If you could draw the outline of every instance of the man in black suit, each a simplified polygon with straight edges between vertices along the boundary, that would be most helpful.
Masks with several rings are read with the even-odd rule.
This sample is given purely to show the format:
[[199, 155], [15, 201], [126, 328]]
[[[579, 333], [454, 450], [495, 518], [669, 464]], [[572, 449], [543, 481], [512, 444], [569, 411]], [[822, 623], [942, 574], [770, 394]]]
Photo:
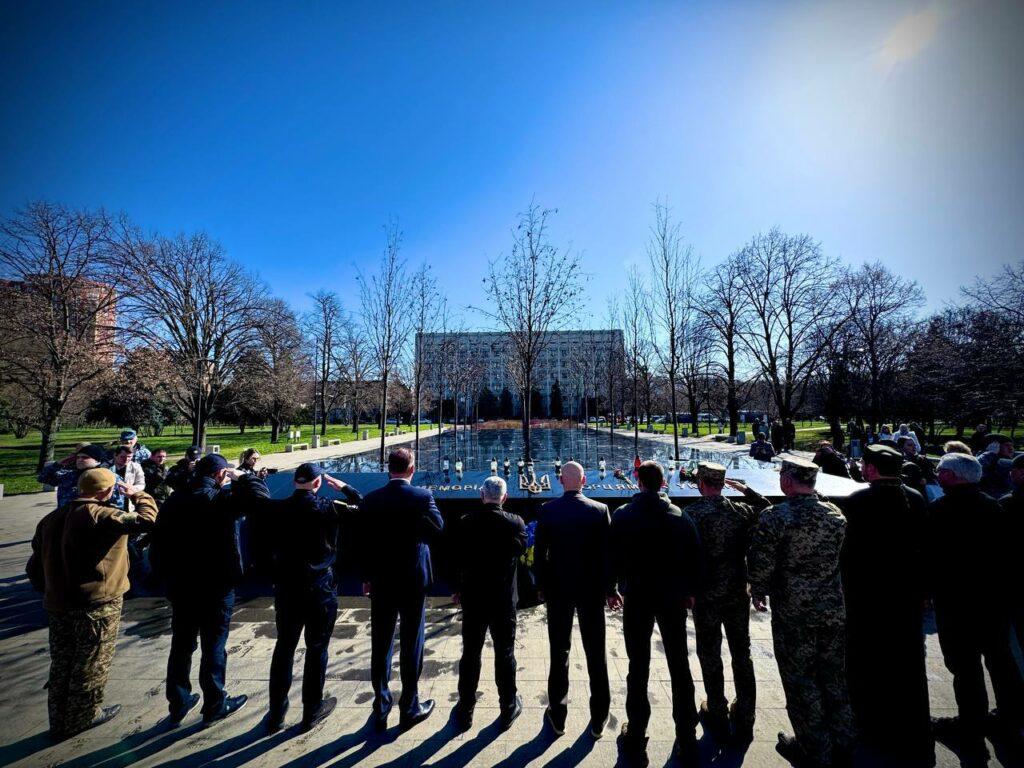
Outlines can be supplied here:
[[455, 545], [454, 600], [462, 605], [463, 652], [459, 667], [459, 701], [455, 709], [455, 719], [461, 730], [467, 730], [471, 726], [481, 668], [481, 654], [488, 629], [493, 640], [495, 657], [495, 679], [499, 694], [500, 726], [505, 731], [522, 712], [522, 702], [516, 690], [516, 662], [514, 651], [516, 629], [517, 579], [518, 561], [527, 544], [526, 524], [519, 515], [506, 512], [501, 508], [507, 497], [507, 487], [504, 479], [493, 475], [484, 481], [481, 492], [482, 506], [463, 515], [453, 527]]
[[412, 486], [411, 481], [415, 471], [413, 453], [404, 447], [390, 452], [388, 459], [389, 483], [366, 495], [360, 507], [360, 521], [362, 544], [359, 548], [363, 562], [364, 592], [371, 598], [371, 678], [375, 696], [373, 705], [376, 726], [385, 729], [392, 702], [389, 684], [392, 661], [392, 647], [397, 623], [400, 618], [400, 670], [402, 693], [399, 703], [401, 727], [407, 728], [427, 718], [434, 708], [433, 700], [419, 701], [418, 681], [422, 666], [424, 643], [426, 592], [433, 579], [430, 546], [441, 534], [444, 524], [430, 491]]
[[671, 681], [672, 713], [676, 729], [675, 757], [683, 766], [695, 766], [698, 760], [695, 730], [698, 719], [694, 698], [695, 690], [687, 658], [687, 611], [693, 609], [700, 588], [701, 556], [699, 536], [692, 518], [660, 493], [665, 481], [661, 465], [647, 460], [637, 470], [641, 491], [614, 513], [611, 526], [612, 557], [618, 585], [623, 596], [623, 631], [629, 663], [626, 705], [627, 722], [621, 727], [620, 744], [629, 764], [647, 766], [646, 729], [651, 714], [648, 690], [652, 632], [656, 622], [660, 630]]
[[535, 567], [540, 593], [546, 605], [551, 664], [548, 681], [549, 704], [545, 715], [557, 735], [564, 734], [569, 688], [569, 660], [574, 613], [578, 617], [590, 683], [590, 733], [595, 738], [601, 738], [609, 715], [610, 693], [605, 646], [605, 601], [616, 607], [620, 604], [609, 562], [610, 515], [607, 505], [588, 499], [582, 492], [586, 479], [583, 466], [571, 460], [563, 466], [560, 479], [564, 492], [561, 497], [543, 505], [539, 515], [534, 548]]

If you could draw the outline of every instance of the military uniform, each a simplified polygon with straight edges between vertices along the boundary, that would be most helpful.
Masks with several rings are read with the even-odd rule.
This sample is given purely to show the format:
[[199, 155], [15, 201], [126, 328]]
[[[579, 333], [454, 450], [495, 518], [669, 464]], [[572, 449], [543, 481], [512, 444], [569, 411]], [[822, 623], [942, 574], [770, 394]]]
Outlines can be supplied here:
[[[686, 508], [700, 535], [705, 566], [704, 581], [693, 612], [696, 635], [696, 648], [703, 675], [709, 715], [721, 724], [728, 716], [728, 704], [725, 696], [721, 647], [723, 626], [730, 651], [736, 692], [734, 716], [736, 724], [748, 730], [754, 722], [756, 689], [750, 650], [749, 624], [750, 604], [747, 588], [746, 554], [758, 514], [751, 505], [720, 496], [706, 496]], [[722, 465], [702, 462], [697, 469], [701, 479], [719, 486], [725, 479], [726, 469]], [[750, 490], [750, 498], [761, 508], [768, 505], [764, 499]]]
[[[787, 702], [787, 710], [799, 747], [810, 760], [823, 765], [830, 765], [834, 754], [849, 752], [855, 737], [845, 675], [845, 616], [839, 562], [846, 521], [839, 508], [812, 495], [792, 496], [762, 512], [748, 556], [751, 595], [756, 598], [770, 597], [775, 654]], [[813, 484], [818, 468], [804, 460], [786, 460], [782, 468], [807, 484]]]

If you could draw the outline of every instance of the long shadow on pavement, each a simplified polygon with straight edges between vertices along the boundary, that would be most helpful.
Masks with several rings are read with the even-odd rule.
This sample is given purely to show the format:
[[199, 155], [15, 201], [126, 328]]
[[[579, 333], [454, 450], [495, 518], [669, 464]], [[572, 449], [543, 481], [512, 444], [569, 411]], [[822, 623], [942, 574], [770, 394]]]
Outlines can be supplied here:
[[[381, 733], [375, 730], [372, 714], [360, 729], [350, 734], [345, 735], [310, 752], [305, 753], [286, 763], [281, 764], [278, 768], [296, 768], [322, 765], [329, 762], [333, 768], [345, 768], [356, 765], [383, 746], [393, 742], [399, 734], [393, 729]], [[330, 762], [334, 757], [355, 747], [360, 748], [336, 761]]]

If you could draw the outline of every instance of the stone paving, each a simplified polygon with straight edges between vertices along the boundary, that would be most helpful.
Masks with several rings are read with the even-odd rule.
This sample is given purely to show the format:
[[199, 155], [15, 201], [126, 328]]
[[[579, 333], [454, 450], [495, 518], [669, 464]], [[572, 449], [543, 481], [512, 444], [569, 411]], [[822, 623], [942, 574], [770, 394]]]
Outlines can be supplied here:
[[[526, 711], [506, 734], [496, 729], [497, 695], [486, 661], [474, 727], [466, 734], [456, 734], [447, 720], [456, 697], [457, 663], [461, 649], [459, 612], [444, 598], [434, 600], [428, 613], [427, 648], [420, 695], [438, 700], [438, 710], [425, 722], [402, 734], [395, 725], [382, 736], [369, 729], [369, 608], [363, 598], [345, 598], [331, 649], [327, 690], [339, 698], [339, 707], [327, 722], [307, 735], [293, 727], [270, 737], [263, 732], [268, 672], [274, 639], [272, 602], [263, 596], [238, 603], [229, 643], [228, 692], [249, 694], [250, 704], [230, 719], [205, 730], [194, 713], [177, 731], [166, 728], [163, 683], [169, 640], [169, 608], [161, 598], [128, 599], [106, 700], [124, 705], [123, 713], [110, 723], [64, 743], [52, 746], [47, 736], [45, 683], [48, 665], [44, 614], [23, 573], [34, 526], [51, 505], [49, 493], [0, 501], [0, 765], [139, 766], [415, 766], [612, 766], [618, 759], [614, 737], [624, 715], [626, 660], [619, 615], [609, 615], [608, 656], [613, 689], [612, 718], [604, 739], [594, 742], [586, 732], [587, 677], [578, 634], [572, 651], [570, 716], [565, 736], [556, 739], [542, 726], [548, 658], [543, 606], [521, 611], [517, 642], [518, 680]], [[752, 615], [753, 656], [758, 684], [757, 738], [745, 753], [716, 754], [707, 738], [700, 743], [706, 766], [787, 766], [774, 750], [775, 732], [789, 728], [774, 658], [768, 616]], [[667, 765], [673, 740], [667, 665], [656, 635], [650, 689], [653, 711], [648, 752], [653, 766]], [[954, 705], [950, 677], [941, 663], [936, 637], [928, 636], [928, 663], [933, 715], [952, 714]], [[300, 678], [298, 674], [292, 692], [290, 725], [298, 721]], [[957, 766], [956, 756], [940, 745], [938, 752], [940, 766]], [[691, 664], [699, 697], [703, 695], [690, 629]], [[295, 665], [301, 673], [301, 648]]]

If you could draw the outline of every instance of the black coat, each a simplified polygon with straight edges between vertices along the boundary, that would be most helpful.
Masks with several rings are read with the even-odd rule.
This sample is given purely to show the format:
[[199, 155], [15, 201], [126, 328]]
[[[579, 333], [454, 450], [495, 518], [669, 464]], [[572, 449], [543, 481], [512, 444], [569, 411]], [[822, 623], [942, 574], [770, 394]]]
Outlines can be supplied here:
[[1018, 583], [1013, 577], [1011, 562], [1019, 542], [1014, 541], [1010, 518], [1004, 507], [974, 485], [963, 485], [945, 489], [945, 494], [929, 505], [928, 535], [925, 549], [929, 563], [929, 590], [935, 600], [937, 611], [947, 607], [981, 617], [988, 613], [1001, 614], [1008, 610], [1007, 603], [1015, 594]]
[[676, 606], [685, 599], [700, 594], [702, 568], [699, 535], [691, 517], [656, 492], [644, 491], [634, 495], [630, 502], [616, 510], [612, 518], [611, 531], [613, 567], [620, 591], [628, 598], [656, 605]]
[[539, 588], [550, 598], [566, 597], [571, 598], [603, 597], [614, 591], [615, 580], [610, 561], [610, 532], [611, 520], [607, 505], [590, 499], [578, 491], [572, 491], [543, 505], [540, 510], [534, 544], [534, 566]]
[[924, 548], [928, 524], [927, 504], [918, 492], [895, 480], [876, 482], [851, 494], [844, 504], [847, 525], [841, 557], [843, 585], [848, 617], [852, 623], [859, 619], [867, 620], [876, 628], [878, 614], [905, 613], [920, 622], [921, 607], [926, 595], [926, 564]]
[[367, 494], [360, 505], [359, 520], [360, 539], [356, 550], [365, 581], [371, 582], [374, 590], [396, 595], [404, 595], [425, 591], [434, 581], [430, 545], [438, 541], [444, 528], [444, 523], [430, 491], [393, 478], [386, 485]]
[[243, 573], [238, 528], [239, 519], [245, 512], [245, 507], [235, 497], [230, 486], [218, 487], [212, 477], [201, 477], [194, 480], [187, 490], [174, 492], [162, 506], [152, 537], [150, 560], [158, 575], [166, 579], [170, 599], [209, 596], [219, 598], [234, 588]]
[[517, 568], [519, 558], [525, 549], [527, 541], [525, 523], [520, 516], [503, 510], [498, 503], [485, 503], [479, 508], [462, 515], [453, 527], [453, 590], [461, 593], [463, 602], [468, 605], [489, 605], [495, 608], [514, 608], [518, 601]]

